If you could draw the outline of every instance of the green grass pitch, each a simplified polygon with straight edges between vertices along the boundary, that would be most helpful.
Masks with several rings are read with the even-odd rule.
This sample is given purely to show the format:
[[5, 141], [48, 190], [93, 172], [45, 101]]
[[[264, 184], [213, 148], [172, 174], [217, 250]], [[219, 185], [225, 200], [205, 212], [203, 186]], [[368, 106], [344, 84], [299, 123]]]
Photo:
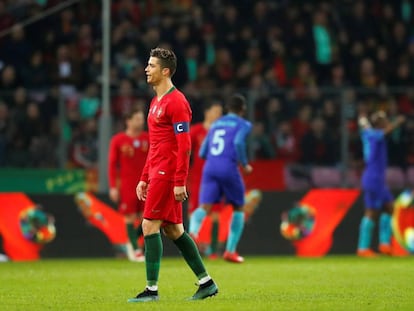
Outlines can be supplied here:
[[244, 264], [232, 264], [219, 260], [206, 262], [209, 271], [219, 285], [219, 296], [200, 301], [186, 301], [197, 289], [193, 275], [181, 258], [163, 258], [159, 283], [160, 301], [141, 304], [128, 304], [126, 300], [143, 289], [145, 284], [145, 266], [141, 263], [134, 263], [118, 259], [43, 260], [36, 262], [9, 262], [0, 264], [0, 310], [99, 310], [166, 310], [170, 311], [201, 310], [330, 310], [414, 310], [414, 257], [361, 259], [355, 256], [329, 256], [324, 258], [269, 257], [247, 257]]

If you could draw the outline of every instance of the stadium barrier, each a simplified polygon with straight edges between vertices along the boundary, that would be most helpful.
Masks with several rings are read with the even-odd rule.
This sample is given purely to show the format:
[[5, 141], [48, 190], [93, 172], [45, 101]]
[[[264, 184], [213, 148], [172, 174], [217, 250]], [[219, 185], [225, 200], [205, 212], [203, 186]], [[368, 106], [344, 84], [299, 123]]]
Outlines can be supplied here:
[[[126, 234], [121, 217], [113, 207], [107, 196], [81, 192], [76, 195], [48, 194], [0, 193], [0, 232], [3, 242], [3, 249], [12, 260], [32, 260], [40, 258], [97, 257], [111, 257], [119, 255], [118, 246], [126, 242]], [[247, 220], [244, 232], [238, 250], [244, 255], [280, 255], [321, 256], [329, 254], [353, 254], [357, 243], [359, 223], [363, 210], [359, 189], [315, 189], [305, 192], [262, 192], [261, 201], [254, 213]], [[50, 241], [41, 244], [25, 239], [21, 227], [21, 216], [30, 206], [39, 206], [48, 215], [53, 217], [57, 235]], [[283, 230], [281, 225], [288, 211], [295, 212], [299, 219], [308, 219], [307, 224], [301, 223], [293, 231]], [[164, 253], [167, 256], [179, 255], [172, 243], [165, 242]], [[304, 210], [309, 212], [297, 214], [298, 206], [300, 211]], [[28, 248], [32, 251], [32, 255], [26, 255]]]

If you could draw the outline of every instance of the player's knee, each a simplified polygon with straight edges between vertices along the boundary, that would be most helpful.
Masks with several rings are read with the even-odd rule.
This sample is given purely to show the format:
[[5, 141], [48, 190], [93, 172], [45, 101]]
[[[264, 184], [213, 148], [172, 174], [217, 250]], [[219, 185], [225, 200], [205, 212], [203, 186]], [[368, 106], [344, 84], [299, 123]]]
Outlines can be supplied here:
[[210, 212], [212, 208], [212, 204], [201, 204], [201, 208], [202, 208], [208, 213]]
[[366, 209], [364, 215], [369, 218], [375, 221], [378, 217], [379, 213], [380, 212], [374, 209]]
[[134, 214], [126, 214], [125, 216], [124, 214], [124, 219], [125, 223], [130, 224], [132, 224], [138, 219], [136, 215]]
[[175, 240], [177, 239], [183, 234], [184, 230], [182, 226], [181, 226], [173, 224], [163, 227], [163, 232], [166, 237], [171, 240]]
[[210, 217], [213, 222], [215, 222], [219, 221], [220, 215], [218, 212], [212, 212], [210, 215]]
[[236, 205], [232, 204], [233, 210], [234, 211], [239, 212], [243, 211], [243, 205]]
[[160, 229], [160, 224], [158, 221], [154, 221], [146, 219], [144, 219], [142, 223], [142, 228], [144, 236], [150, 235], [152, 234], [159, 233]]

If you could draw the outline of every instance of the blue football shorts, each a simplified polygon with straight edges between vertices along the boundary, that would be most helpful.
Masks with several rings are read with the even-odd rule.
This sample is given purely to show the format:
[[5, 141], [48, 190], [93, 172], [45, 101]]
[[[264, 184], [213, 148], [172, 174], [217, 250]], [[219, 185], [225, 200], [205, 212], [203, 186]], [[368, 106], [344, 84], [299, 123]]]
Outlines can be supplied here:
[[229, 172], [229, 170], [223, 171], [210, 172], [205, 170], [203, 173], [201, 184], [199, 202], [202, 204], [212, 204], [221, 202], [224, 197], [226, 203], [229, 203], [235, 206], [240, 207], [244, 205], [244, 199], [245, 187], [241, 175], [237, 168]]
[[381, 187], [370, 189], [364, 189], [364, 202], [366, 207], [378, 210], [382, 209], [385, 204], [391, 202], [395, 199], [394, 198], [390, 191], [387, 187], [383, 186], [385, 187]]

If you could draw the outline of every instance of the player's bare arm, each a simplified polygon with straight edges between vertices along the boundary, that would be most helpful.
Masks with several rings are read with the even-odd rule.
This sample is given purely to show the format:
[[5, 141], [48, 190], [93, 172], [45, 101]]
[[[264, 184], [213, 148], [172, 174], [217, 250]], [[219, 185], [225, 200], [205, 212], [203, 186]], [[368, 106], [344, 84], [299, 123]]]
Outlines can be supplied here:
[[391, 133], [392, 131], [402, 125], [405, 121], [405, 117], [403, 116], [398, 116], [396, 120], [393, 122], [389, 123], [385, 129], [384, 128], [384, 133], [387, 134]]

